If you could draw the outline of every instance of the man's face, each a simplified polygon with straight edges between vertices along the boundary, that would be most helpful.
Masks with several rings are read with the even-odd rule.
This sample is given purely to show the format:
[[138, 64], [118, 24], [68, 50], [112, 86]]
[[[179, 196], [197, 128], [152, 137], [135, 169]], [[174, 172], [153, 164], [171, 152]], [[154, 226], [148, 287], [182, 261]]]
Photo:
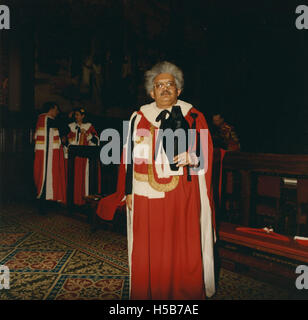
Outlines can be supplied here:
[[77, 123], [79, 123], [83, 122], [83, 120], [85, 116], [86, 115], [82, 114], [78, 111], [76, 111], [75, 114], [75, 119]]
[[56, 118], [59, 113], [59, 109], [57, 105], [55, 105], [54, 108], [50, 109], [50, 113], [53, 118]]
[[180, 95], [181, 91], [180, 89], [177, 89], [175, 80], [173, 76], [173, 75], [166, 73], [162, 73], [157, 76], [154, 80], [153, 86], [153, 90], [150, 92], [151, 96], [156, 102], [158, 108], [166, 109], [176, 104], [178, 96]]
[[224, 123], [224, 119], [220, 116], [222, 115], [217, 114], [219, 115], [214, 115], [213, 118], [213, 124], [218, 127], [219, 127]]

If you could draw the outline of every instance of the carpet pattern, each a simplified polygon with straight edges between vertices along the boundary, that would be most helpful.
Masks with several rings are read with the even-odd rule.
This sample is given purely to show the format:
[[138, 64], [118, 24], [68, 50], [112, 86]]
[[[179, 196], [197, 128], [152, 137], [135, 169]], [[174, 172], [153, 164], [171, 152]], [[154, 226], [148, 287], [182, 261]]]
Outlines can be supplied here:
[[[66, 210], [60, 208], [52, 210], [45, 216], [38, 215], [31, 205], [8, 205], [0, 209], [0, 265], [7, 265], [10, 270], [10, 289], [0, 289], [0, 300], [128, 300], [129, 281], [128, 276], [127, 245], [126, 236], [106, 230], [100, 229], [94, 233], [90, 233], [90, 227], [86, 221], [68, 215]], [[221, 269], [217, 291], [214, 300], [269, 299], [291, 299], [287, 291], [236, 273]]]
[[1, 209], [0, 214], [0, 264], [10, 268], [10, 290], [0, 290], [0, 300], [98, 300], [103, 299], [113, 300], [128, 299], [128, 269], [127, 260], [126, 237], [104, 230], [99, 230], [91, 235], [88, 223], [68, 216], [65, 210], [58, 209], [50, 212], [45, 216], [39, 216], [31, 206], [19, 206], [11, 205]]

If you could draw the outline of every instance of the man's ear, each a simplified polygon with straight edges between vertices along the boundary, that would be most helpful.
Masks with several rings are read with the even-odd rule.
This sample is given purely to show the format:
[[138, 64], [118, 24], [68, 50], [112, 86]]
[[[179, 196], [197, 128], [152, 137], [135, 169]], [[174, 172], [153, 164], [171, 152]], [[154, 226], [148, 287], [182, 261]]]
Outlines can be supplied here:
[[155, 100], [154, 91], [153, 90], [151, 91], [150, 92], [151, 97]]
[[181, 89], [177, 89], [177, 96], [179, 96], [181, 94], [182, 90]]

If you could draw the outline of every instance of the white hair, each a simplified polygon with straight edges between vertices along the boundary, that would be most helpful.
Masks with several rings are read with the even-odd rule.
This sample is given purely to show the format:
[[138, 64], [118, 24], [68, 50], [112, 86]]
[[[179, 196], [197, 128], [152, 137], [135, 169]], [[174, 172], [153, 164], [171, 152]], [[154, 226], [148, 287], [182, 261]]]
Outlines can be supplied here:
[[147, 93], [150, 94], [150, 93], [153, 89], [154, 80], [159, 74], [166, 73], [171, 74], [175, 79], [176, 84], [177, 88], [178, 89], [182, 90], [184, 85], [184, 78], [183, 73], [181, 69], [175, 65], [169, 62], [165, 61], [156, 64], [149, 70], [145, 72], [145, 88]]

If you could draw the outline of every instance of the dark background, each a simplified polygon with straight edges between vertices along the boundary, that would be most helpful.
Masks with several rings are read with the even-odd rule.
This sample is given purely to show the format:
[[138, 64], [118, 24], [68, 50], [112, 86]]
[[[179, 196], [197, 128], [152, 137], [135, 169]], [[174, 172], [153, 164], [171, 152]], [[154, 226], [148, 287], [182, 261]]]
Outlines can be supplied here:
[[[9, 75], [9, 90], [7, 102], [1, 106], [1, 126], [26, 130], [33, 129], [38, 112], [34, 97], [34, 55], [35, 41], [40, 40], [40, 67], [52, 73], [56, 67], [51, 63], [57, 58], [69, 55], [73, 57], [75, 73], [79, 72], [83, 55], [87, 53], [93, 36], [100, 41], [99, 56], [103, 64], [107, 51], [111, 52], [112, 61], [110, 77], [105, 86], [107, 93], [104, 109], [116, 107], [124, 111], [109, 119], [102, 111], [100, 116], [90, 116], [90, 120], [100, 129], [108, 126], [119, 127], [122, 120], [127, 120], [127, 115], [149, 100], [142, 87], [144, 71], [158, 61], [167, 60], [175, 63], [184, 70], [185, 88], [180, 98], [193, 104], [204, 113], [209, 124], [213, 113], [222, 112], [227, 122], [234, 125], [240, 139], [242, 152], [308, 154], [308, 89], [307, 63], [308, 51], [308, 30], [297, 30], [295, 26], [296, 14], [294, 9], [305, 1], [268, 1], [176, 0], [155, 1], [151, 0], [40, 0], [3, 1], [11, 8], [11, 30], [1, 30], [1, 72]], [[126, 54], [132, 56], [132, 75], [125, 82], [121, 78], [121, 67]], [[30, 150], [28, 136], [14, 147]], [[16, 143], [4, 137], [2, 149], [9, 148]]]
[[[18, 30], [23, 44], [21, 48], [28, 70], [33, 62], [31, 46], [35, 35], [40, 38], [42, 55], [45, 59], [45, 69], [53, 69], [52, 65], [46, 65], [49, 56], [74, 55], [77, 69], [81, 66], [77, 58], [86, 52], [93, 37], [101, 39], [100, 55], [103, 61], [105, 52], [110, 51], [113, 59], [112, 70], [112, 78], [105, 84], [112, 93], [107, 104], [132, 110], [149, 100], [144, 93], [138, 95], [138, 86], [143, 83], [143, 72], [157, 61], [165, 59], [176, 63], [183, 69], [185, 76], [185, 89], [181, 98], [192, 103], [204, 113], [210, 123], [212, 112], [220, 111], [224, 113], [226, 121], [234, 125], [240, 137], [243, 151], [279, 153], [308, 153], [307, 110], [307, 62], [308, 30], [297, 30], [295, 26], [296, 15], [295, 10], [300, 1], [204, 1], [170, 0], [162, 1], [146, 0], [104, 0], [99, 1], [91, 0], [58, 0], [20, 1], [7, 1], [11, 8], [12, 22], [10, 31], [4, 31], [13, 36], [14, 29]], [[129, 82], [133, 91], [127, 93], [127, 83], [121, 82], [121, 65], [126, 54], [133, 56], [133, 72]], [[34, 102], [29, 93], [22, 104], [30, 104], [25, 108], [32, 109]], [[21, 85], [30, 87], [34, 84], [25, 80]]]

